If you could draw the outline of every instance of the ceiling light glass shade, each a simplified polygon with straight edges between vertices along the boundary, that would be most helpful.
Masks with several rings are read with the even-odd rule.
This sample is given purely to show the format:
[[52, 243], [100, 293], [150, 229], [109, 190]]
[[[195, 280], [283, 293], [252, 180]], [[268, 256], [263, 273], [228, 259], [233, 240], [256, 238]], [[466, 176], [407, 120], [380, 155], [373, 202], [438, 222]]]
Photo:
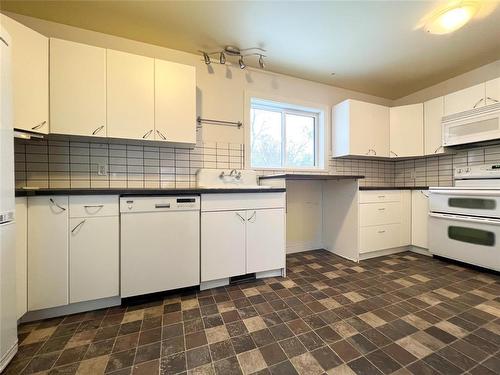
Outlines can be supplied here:
[[454, 6], [446, 9], [435, 16], [426, 24], [426, 28], [427, 32], [440, 35], [450, 33], [457, 30], [465, 25], [476, 13], [479, 7], [478, 3], [472, 2], [462, 2]]
[[209, 65], [211, 62], [210, 57], [207, 53], [203, 52], [203, 55], [205, 64]]
[[264, 60], [262, 55], [260, 55], [259, 59], [258, 63], [259, 61], [259, 65], [262, 70], [263, 68], [264, 70], [265, 66]]
[[240, 57], [239, 60], [239, 65], [241, 69], [244, 69], [246, 66], [244, 62], [243, 57]]
[[226, 58], [224, 52], [220, 52], [220, 56], [219, 60], [220, 64], [225, 64], [226, 60]]

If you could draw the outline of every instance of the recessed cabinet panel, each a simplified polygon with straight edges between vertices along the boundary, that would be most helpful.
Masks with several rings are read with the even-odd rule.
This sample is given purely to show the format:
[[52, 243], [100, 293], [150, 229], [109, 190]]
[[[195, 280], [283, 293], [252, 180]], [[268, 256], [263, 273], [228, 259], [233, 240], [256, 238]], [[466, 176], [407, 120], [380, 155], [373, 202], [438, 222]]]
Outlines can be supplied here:
[[424, 144], [424, 155], [430, 155], [443, 153], [444, 149], [442, 145], [442, 118], [444, 114], [444, 97], [435, 98], [428, 101], [424, 102], [424, 135], [425, 139]]
[[1, 22], [11, 36], [12, 46], [12, 83], [13, 105], [13, 128], [47, 134], [49, 131], [49, 55], [49, 43], [48, 38], [8, 17], [0, 15]]
[[449, 94], [444, 97], [444, 115], [446, 116], [465, 111], [484, 106], [485, 104], [485, 85], [486, 84], [483, 83], [458, 91]]
[[154, 59], [142, 56], [107, 49], [107, 101], [108, 137], [115, 138], [142, 139], [155, 140], [154, 129]]
[[91, 217], [70, 219], [69, 230], [70, 260], [69, 270], [70, 280], [70, 303], [73, 303], [115, 296], [119, 296], [119, 216], [113, 217]]
[[60, 306], [68, 304], [68, 196], [37, 196], [28, 198], [28, 310], [31, 311]]
[[428, 226], [429, 204], [428, 191], [420, 190], [412, 190], [412, 221], [411, 244], [423, 248], [428, 248]]
[[247, 273], [264, 271], [285, 268], [285, 214], [283, 209], [264, 209], [262, 210], [248, 210], [246, 213], [247, 217], [246, 236], [246, 271]]
[[196, 74], [195, 67], [161, 60], [155, 58], [155, 83], [154, 87], [155, 97], [155, 132], [154, 137], [156, 140], [183, 143], [196, 143]]
[[201, 282], [220, 279], [238, 275], [242, 275], [246, 273], [245, 240], [246, 211], [222, 211], [218, 212], [201, 212]]
[[390, 157], [402, 157], [423, 156], [423, 103], [416, 104], [394, 107], [390, 107]]
[[85, 136], [93, 136], [106, 137], [106, 49], [58, 39], [50, 39], [50, 107], [51, 121], [50, 132], [54, 133]]

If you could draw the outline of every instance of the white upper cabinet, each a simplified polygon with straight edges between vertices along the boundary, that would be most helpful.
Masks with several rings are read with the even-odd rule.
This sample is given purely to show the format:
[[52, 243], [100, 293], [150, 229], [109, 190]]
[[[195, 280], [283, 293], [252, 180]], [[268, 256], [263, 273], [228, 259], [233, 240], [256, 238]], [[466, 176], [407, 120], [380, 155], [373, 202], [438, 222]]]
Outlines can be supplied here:
[[106, 49], [57, 39], [50, 39], [50, 93], [51, 133], [87, 136], [106, 136]]
[[444, 97], [435, 98], [425, 102], [424, 103], [424, 155], [430, 155], [443, 153], [444, 149], [442, 145], [442, 118], [444, 114]]
[[107, 107], [108, 137], [115, 138], [140, 139], [154, 140], [154, 88], [155, 82], [154, 59], [142, 56], [107, 49]]
[[394, 107], [390, 107], [390, 157], [401, 157], [422, 156], [424, 148], [423, 141], [424, 134], [423, 129], [423, 103]]
[[485, 104], [488, 105], [498, 103], [500, 102], [500, 78], [496, 78], [485, 83]]
[[384, 106], [348, 99], [334, 106], [333, 111], [333, 123], [332, 140], [333, 150], [332, 155], [336, 157], [349, 155], [366, 156], [374, 156], [389, 157], [389, 108]]
[[24, 130], [47, 134], [49, 130], [49, 111], [48, 68], [49, 64], [48, 49], [48, 38], [29, 28], [1, 14], [1, 22], [11, 36], [12, 46], [13, 118], [14, 128]]
[[486, 84], [483, 83], [458, 91], [449, 94], [444, 97], [444, 115], [446, 116], [484, 106], [485, 96], [485, 85]]
[[163, 140], [171, 142], [196, 144], [196, 72], [194, 67], [186, 65], [155, 59], [155, 132], [154, 136], [156, 140]]

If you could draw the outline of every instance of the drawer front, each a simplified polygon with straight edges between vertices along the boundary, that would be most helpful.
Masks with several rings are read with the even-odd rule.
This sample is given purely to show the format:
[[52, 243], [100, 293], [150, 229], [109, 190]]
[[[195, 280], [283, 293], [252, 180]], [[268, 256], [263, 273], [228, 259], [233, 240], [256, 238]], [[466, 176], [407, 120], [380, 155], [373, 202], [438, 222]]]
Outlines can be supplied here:
[[371, 203], [392, 202], [401, 202], [401, 194], [400, 190], [375, 190], [373, 191], [360, 191], [359, 198], [359, 203]]
[[360, 227], [367, 226], [390, 224], [401, 223], [401, 202], [388, 202], [386, 203], [382, 203], [360, 204]]
[[255, 209], [278, 208], [285, 208], [285, 193], [231, 193], [227, 194], [201, 194], [201, 211], [215, 211], [238, 210]]
[[117, 195], [84, 195], [80, 196], [69, 196], [69, 213], [71, 218], [80, 217], [92, 217], [113, 216], [117, 216], [119, 213], [119, 199]]
[[400, 234], [401, 224], [390, 224], [388, 225], [374, 226], [364, 227], [360, 228], [360, 253], [364, 253], [374, 251], [396, 247], [400, 246]]

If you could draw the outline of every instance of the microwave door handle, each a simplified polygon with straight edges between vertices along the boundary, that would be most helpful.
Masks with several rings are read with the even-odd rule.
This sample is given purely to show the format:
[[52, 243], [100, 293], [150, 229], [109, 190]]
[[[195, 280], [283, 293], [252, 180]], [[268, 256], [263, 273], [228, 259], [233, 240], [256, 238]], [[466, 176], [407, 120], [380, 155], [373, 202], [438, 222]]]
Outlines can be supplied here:
[[500, 219], [482, 219], [469, 216], [463, 216], [447, 214], [431, 213], [429, 213], [429, 216], [432, 217], [444, 219], [448, 219], [458, 221], [476, 223], [482, 224], [486, 224], [500, 226]]

